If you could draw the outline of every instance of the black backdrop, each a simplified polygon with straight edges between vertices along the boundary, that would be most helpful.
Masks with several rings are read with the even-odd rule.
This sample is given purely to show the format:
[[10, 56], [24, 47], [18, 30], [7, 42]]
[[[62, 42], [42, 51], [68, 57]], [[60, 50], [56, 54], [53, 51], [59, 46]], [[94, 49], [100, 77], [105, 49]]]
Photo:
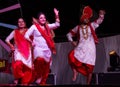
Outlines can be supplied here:
[[[100, 9], [104, 9], [106, 12], [105, 19], [104, 21], [96, 32], [99, 38], [100, 37], [110, 36], [113, 35], [120, 34], [118, 27], [119, 23], [119, 15], [120, 15], [118, 11], [119, 11], [119, 5], [118, 0], [82, 0], [71, 0], [67, 1], [63, 0], [0, 0], [0, 10], [9, 6], [13, 5], [20, 2], [21, 8], [6, 12], [2, 13], [0, 13], [0, 22], [2, 22], [10, 24], [16, 25], [17, 18], [18, 18], [21, 16], [25, 18], [27, 22], [28, 26], [28, 28], [31, 24], [31, 19], [34, 15], [35, 18], [40, 11], [45, 12], [46, 15], [49, 22], [53, 23], [55, 19], [54, 18], [53, 8], [55, 7], [60, 11], [59, 15], [60, 13], [61, 24], [60, 29], [56, 30], [55, 31], [56, 36], [55, 38], [55, 42], [60, 42], [67, 41], [65, 36], [67, 32], [77, 24], [79, 23], [79, 19], [80, 11], [83, 6], [88, 5], [92, 7], [97, 16], [99, 14], [97, 14]], [[4, 40], [7, 35], [13, 30], [8, 28], [2, 27], [0, 26], [1, 31], [0, 34], [0, 38]]]

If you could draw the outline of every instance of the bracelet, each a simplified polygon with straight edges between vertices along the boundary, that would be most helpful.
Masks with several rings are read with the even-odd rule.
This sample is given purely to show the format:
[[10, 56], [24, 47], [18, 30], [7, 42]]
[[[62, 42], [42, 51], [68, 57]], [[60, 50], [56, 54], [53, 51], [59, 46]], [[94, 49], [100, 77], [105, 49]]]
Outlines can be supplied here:
[[59, 17], [58, 19], [57, 17], [56, 22], [60, 22]]
[[59, 18], [59, 15], [56, 15], [55, 17], [56, 19]]

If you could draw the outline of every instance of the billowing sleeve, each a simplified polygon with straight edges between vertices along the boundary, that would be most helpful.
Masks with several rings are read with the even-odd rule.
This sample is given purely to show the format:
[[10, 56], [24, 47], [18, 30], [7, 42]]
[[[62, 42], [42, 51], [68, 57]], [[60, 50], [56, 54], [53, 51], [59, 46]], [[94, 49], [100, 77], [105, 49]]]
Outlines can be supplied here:
[[30, 36], [31, 36], [35, 28], [35, 25], [32, 25], [27, 31], [24, 36], [27, 40], [31, 42]]
[[68, 40], [69, 41], [73, 41], [73, 38], [71, 37], [74, 37], [78, 31], [78, 26], [75, 27], [68, 32], [66, 36]]
[[60, 27], [60, 22], [56, 22], [54, 23], [48, 24], [49, 28], [52, 29], [58, 29], [56, 28]]

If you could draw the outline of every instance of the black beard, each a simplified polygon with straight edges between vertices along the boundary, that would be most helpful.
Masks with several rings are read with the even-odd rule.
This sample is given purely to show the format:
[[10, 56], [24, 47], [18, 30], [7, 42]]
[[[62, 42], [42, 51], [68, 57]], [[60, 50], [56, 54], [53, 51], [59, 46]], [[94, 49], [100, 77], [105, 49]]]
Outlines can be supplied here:
[[89, 24], [85, 22], [81, 23], [85, 25], [87, 24]]

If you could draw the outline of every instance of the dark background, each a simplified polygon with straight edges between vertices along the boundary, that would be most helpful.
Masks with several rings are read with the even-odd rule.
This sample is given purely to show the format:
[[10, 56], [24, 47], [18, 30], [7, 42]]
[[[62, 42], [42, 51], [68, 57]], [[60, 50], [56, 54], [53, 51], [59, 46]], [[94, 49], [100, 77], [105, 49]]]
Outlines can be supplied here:
[[[37, 17], [37, 14], [42, 11], [43, 12], [45, 13], [49, 22], [51, 23], [55, 21], [55, 16], [53, 10], [54, 7], [56, 7], [59, 11], [61, 23], [61, 25], [59, 29], [55, 30], [55, 33], [56, 37], [54, 38], [55, 42], [62, 42], [67, 41], [66, 36], [66, 35], [68, 31], [79, 23], [79, 17], [81, 10], [84, 6], [88, 5], [93, 9], [95, 16], [94, 14], [93, 19], [94, 19], [98, 17], [98, 13], [100, 9], [104, 9], [106, 12], [105, 18], [103, 22], [100, 26], [96, 31], [97, 34], [99, 38], [120, 34], [119, 27], [120, 24], [119, 23], [120, 16], [119, 9], [119, 5], [118, 1], [120, 0], [0, 0], [0, 9], [2, 9], [15, 4], [20, 3], [21, 7], [22, 8], [17, 9], [2, 13], [0, 13], [0, 22], [16, 25], [17, 25], [17, 19], [22, 16], [23, 17], [24, 17], [27, 23], [27, 26], [30, 27], [32, 23], [31, 17]], [[9, 34], [9, 33], [13, 30], [5, 27], [1, 27], [0, 25], [0, 39], [5, 40], [5, 39]]]

